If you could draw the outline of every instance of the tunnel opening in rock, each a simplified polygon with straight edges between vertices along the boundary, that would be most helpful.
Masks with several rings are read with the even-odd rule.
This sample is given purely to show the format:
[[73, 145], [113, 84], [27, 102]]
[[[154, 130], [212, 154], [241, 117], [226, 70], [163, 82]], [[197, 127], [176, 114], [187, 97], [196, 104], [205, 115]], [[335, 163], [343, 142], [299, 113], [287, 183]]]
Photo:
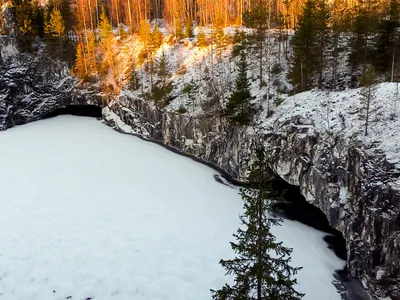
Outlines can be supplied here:
[[272, 181], [271, 186], [275, 191], [284, 192], [283, 197], [286, 201], [275, 203], [273, 207], [278, 214], [280, 214], [286, 218], [297, 221], [321, 231], [328, 233], [324, 238], [327, 243], [329, 248], [340, 258], [347, 261], [347, 256], [346, 243], [341, 232], [331, 227], [324, 213], [318, 208], [307, 202], [300, 192], [300, 188], [292, 185], [281, 179]]
[[101, 118], [102, 116], [102, 111], [101, 107], [94, 105], [69, 105], [69, 106], [62, 108], [57, 109], [47, 114], [43, 117], [43, 119], [52, 118], [61, 115], [65, 115], [84, 116], [88, 117]]

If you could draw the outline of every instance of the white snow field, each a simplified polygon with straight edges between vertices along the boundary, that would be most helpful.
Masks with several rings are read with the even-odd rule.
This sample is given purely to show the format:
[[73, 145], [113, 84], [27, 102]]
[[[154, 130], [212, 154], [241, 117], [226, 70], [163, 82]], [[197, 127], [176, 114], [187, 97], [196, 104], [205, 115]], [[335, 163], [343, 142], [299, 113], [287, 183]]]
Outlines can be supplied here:
[[[0, 299], [20, 300], [87, 300], [124, 299], [135, 300], [203, 300], [211, 298], [209, 289], [219, 288], [232, 278], [225, 277], [223, 268], [218, 264], [219, 259], [233, 257], [229, 243], [238, 226], [242, 205], [238, 190], [221, 184], [213, 180], [214, 170], [153, 144], [132, 136], [120, 134], [95, 119], [67, 116], [62, 116], [13, 128], [0, 134]], [[296, 222], [286, 221], [274, 231], [285, 245], [294, 248], [293, 265], [305, 267], [299, 274], [299, 290], [305, 293], [308, 300], [333, 300], [341, 298], [332, 284], [334, 270], [343, 268], [344, 262], [336, 257], [326, 246], [322, 233]]]

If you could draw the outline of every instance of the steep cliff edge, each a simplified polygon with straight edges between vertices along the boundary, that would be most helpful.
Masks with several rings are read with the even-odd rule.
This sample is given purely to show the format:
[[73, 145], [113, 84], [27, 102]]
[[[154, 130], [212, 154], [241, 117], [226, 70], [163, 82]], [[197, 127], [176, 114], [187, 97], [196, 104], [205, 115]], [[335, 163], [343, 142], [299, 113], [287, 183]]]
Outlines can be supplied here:
[[50, 112], [67, 106], [72, 104], [79, 105], [93, 104], [94, 105], [103, 106], [101, 97], [97, 95], [96, 90], [92, 90], [78, 88], [77, 81], [70, 75], [68, 67], [66, 63], [49, 58], [46, 48], [40, 41], [33, 45], [33, 53], [22, 53], [17, 50], [17, 45], [15, 39], [7, 36], [0, 36], [0, 130], [4, 130], [15, 125], [22, 124], [40, 119]]
[[200, 119], [166, 110], [161, 110], [146, 102], [135, 98], [129, 93], [124, 93], [103, 110], [105, 122], [120, 131], [141, 136], [152, 141], [156, 141], [223, 169], [235, 179], [245, 181], [248, 174], [248, 168], [252, 161], [251, 150], [256, 141], [262, 140], [268, 152], [269, 165], [273, 173], [293, 185], [299, 186], [307, 201], [318, 207], [326, 216], [331, 226], [342, 232], [346, 242], [348, 257], [348, 269], [351, 275], [360, 278], [365, 287], [377, 296], [389, 299], [400, 299], [400, 273], [398, 262], [400, 255], [400, 194], [397, 180], [400, 173], [395, 164], [389, 162], [383, 152], [374, 148], [368, 148], [360, 141], [352, 141], [344, 134], [320, 133], [312, 120], [286, 112], [284, 106], [264, 124], [246, 128], [232, 127], [218, 117]]

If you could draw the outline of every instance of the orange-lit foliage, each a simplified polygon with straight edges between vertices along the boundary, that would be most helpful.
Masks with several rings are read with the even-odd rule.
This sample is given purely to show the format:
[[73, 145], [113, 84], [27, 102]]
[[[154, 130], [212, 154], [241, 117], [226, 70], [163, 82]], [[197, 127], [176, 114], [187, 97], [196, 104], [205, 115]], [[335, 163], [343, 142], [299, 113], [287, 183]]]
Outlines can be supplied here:
[[[104, 5], [112, 23], [115, 26], [120, 23], [130, 26], [132, 31], [137, 31], [140, 22], [145, 19], [151, 20], [164, 18], [170, 27], [174, 29], [184, 27], [185, 22], [189, 19], [194, 21], [198, 24], [203, 25], [225, 26], [242, 23], [242, 13], [251, 7], [252, 0], [145, 0], [74, 0], [72, 1], [79, 28], [97, 28], [102, 5]], [[286, 28], [293, 28], [297, 25], [298, 17], [302, 10], [305, 0], [265, 0], [265, 4], [270, 10], [273, 19], [281, 19]], [[366, 0], [327, 0], [329, 4], [333, 6], [338, 2], [345, 6], [350, 10], [356, 6], [368, 1]], [[376, 0], [379, 4], [380, 10], [383, 11], [388, 4], [390, 0]]]

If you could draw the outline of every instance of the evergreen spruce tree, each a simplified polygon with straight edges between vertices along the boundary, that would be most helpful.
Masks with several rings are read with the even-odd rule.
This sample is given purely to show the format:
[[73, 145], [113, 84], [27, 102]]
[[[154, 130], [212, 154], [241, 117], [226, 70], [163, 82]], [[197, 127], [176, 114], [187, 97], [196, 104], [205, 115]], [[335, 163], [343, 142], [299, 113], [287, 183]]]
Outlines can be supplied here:
[[103, 5], [100, 17], [99, 26], [98, 25], [99, 35], [101, 40], [105, 40], [108, 39], [113, 33], [112, 29], [113, 31], [112, 25], [109, 20], [107, 16], [105, 9]]
[[147, 20], [142, 20], [139, 25], [138, 35], [140, 40], [145, 46], [146, 47], [148, 47], [151, 41], [151, 30], [150, 25]]
[[332, 33], [332, 38], [331, 42], [332, 48], [331, 55], [332, 53], [332, 61], [331, 65], [332, 73], [331, 82], [331, 86], [334, 90], [337, 86], [338, 79], [339, 57], [340, 53], [343, 51], [343, 47], [340, 47], [340, 42], [343, 32], [347, 32], [350, 27], [351, 16], [349, 12], [349, 8], [347, 0], [337, 0], [332, 3], [331, 12], [331, 19], [332, 27], [331, 25]]
[[303, 91], [309, 89], [313, 86], [313, 79], [318, 69], [318, 58], [319, 54], [317, 50], [317, 16], [315, 0], [307, 0], [302, 13], [299, 19], [298, 26], [296, 29], [292, 42], [293, 46], [293, 53], [291, 70], [289, 75], [292, 83], [296, 88], [297, 91]]
[[316, 29], [316, 36], [317, 40], [316, 47], [316, 54], [318, 55], [318, 59], [317, 63], [318, 67], [318, 88], [322, 88], [324, 81], [324, 68], [327, 64], [327, 56], [326, 54], [330, 48], [329, 46], [332, 38], [330, 29], [327, 24], [331, 21], [330, 16], [330, 11], [327, 4], [326, 0], [316, 0], [316, 15], [317, 19], [316, 20], [317, 24]]
[[271, 232], [271, 227], [279, 224], [279, 220], [269, 214], [271, 202], [279, 197], [272, 190], [267, 187], [265, 177], [267, 165], [265, 161], [265, 152], [261, 146], [256, 151], [256, 160], [253, 165], [250, 177], [251, 189], [241, 189], [241, 195], [243, 200], [244, 212], [240, 218], [243, 227], [238, 229], [234, 236], [236, 241], [231, 243], [231, 247], [236, 254], [236, 258], [229, 260], [221, 260], [220, 264], [226, 269], [227, 273], [235, 276], [234, 285], [227, 284], [217, 291], [212, 290], [212, 299], [217, 300], [300, 300], [304, 295], [296, 291], [294, 287], [297, 282], [293, 277], [301, 268], [290, 266], [292, 249], [283, 246], [282, 242], [277, 242], [275, 237]]
[[29, 33], [33, 33], [34, 31], [34, 29], [32, 25], [32, 20], [28, 18], [26, 18], [22, 21], [24, 22], [19, 26], [20, 32], [24, 35], [25, 35]]
[[112, 25], [107, 16], [105, 9], [103, 5], [102, 10], [100, 17], [98, 29], [99, 30], [101, 54], [102, 54], [102, 60], [100, 72], [100, 75], [104, 74], [111, 68], [114, 70], [115, 65], [114, 60], [115, 60], [114, 45], [114, 38]]
[[43, 38], [44, 37], [45, 29], [44, 25], [45, 21], [44, 17], [45, 13], [45, 8], [44, 10], [41, 6], [40, 8], [38, 1], [33, 1], [35, 2], [32, 2], [33, 13], [32, 18], [32, 23], [35, 29], [35, 31], [39, 36]]
[[360, 78], [360, 83], [363, 87], [361, 93], [362, 98], [361, 99], [361, 103], [363, 108], [361, 112], [363, 117], [365, 118], [365, 135], [368, 136], [368, 130], [369, 122], [371, 111], [371, 106], [375, 99], [375, 85], [377, 82], [377, 75], [373, 66], [369, 65], [366, 70], [365, 74]]
[[201, 48], [203, 48], [208, 46], [208, 42], [205, 34], [203, 30], [200, 30], [197, 36], [197, 46]]
[[87, 51], [87, 57], [88, 73], [93, 75], [98, 73], [97, 62], [97, 54], [96, 56], [97, 48], [96, 37], [93, 31], [89, 31], [87, 34], [87, 43], [86, 47]]
[[232, 38], [233, 48], [231, 53], [231, 57], [234, 58], [240, 55], [241, 51], [248, 47], [247, 38], [247, 36], [245, 32], [241, 31], [236, 28], [234, 34], [234, 35]]
[[87, 64], [86, 60], [84, 47], [82, 43], [79, 43], [77, 46], [76, 53], [76, 57], [75, 64], [73, 69], [73, 73], [78, 77], [82, 79], [84, 79], [87, 75], [88, 71], [87, 68]]
[[118, 27], [118, 34], [121, 40], [125, 40], [127, 38], [128, 34], [126, 30], [125, 29], [123, 24], [119, 24]]
[[226, 48], [228, 44], [227, 37], [224, 32], [223, 28], [220, 26], [218, 26], [212, 33], [212, 40], [214, 41], [218, 57], [221, 58], [222, 54], [222, 53]]
[[393, 78], [394, 64], [399, 53], [398, 45], [398, 41], [400, 37], [399, 31], [400, 23], [400, 9], [398, 0], [391, 0], [389, 5], [388, 10], [384, 18], [379, 22], [375, 45], [374, 66], [381, 72], [385, 72], [390, 71]]
[[60, 38], [64, 35], [65, 31], [65, 27], [63, 18], [61, 14], [61, 10], [55, 9], [50, 13], [50, 18], [48, 23], [46, 25], [46, 31], [53, 36]]
[[136, 64], [134, 59], [132, 59], [130, 74], [129, 82], [130, 80], [129, 86], [131, 89], [135, 91], [138, 90], [139, 86], [139, 75], [136, 69]]
[[259, 69], [260, 89], [263, 85], [263, 64], [265, 36], [266, 31], [270, 25], [269, 22], [268, 13], [265, 1], [259, 0], [251, 0], [249, 7], [243, 14], [243, 18], [244, 24], [248, 27], [256, 29], [255, 42], [256, 40], [256, 50], [258, 53], [259, 65]]
[[191, 106], [192, 108], [192, 113], [194, 112], [196, 104], [196, 94], [198, 91], [198, 86], [193, 79], [189, 82], [189, 83], [185, 85], [182, 91], [182, 92], [186, 94], [188, 98], [187, 101], [187, 106]]
[[181, 21], [177, 19], [176, 21], [175, 19], [175, 42], [179, 42], [179, 40], [185, 37], [184, 31], [184, 27]]
[[39, 7], [35, 1], [27, 0], [12, 0], [11, 3], [16, 9], [16, 14], [18, 25], [20, 31], [24, 36], [28, 36], [38, 34], [43, 27], [42, 11]]
[[191, 17], [187, 17], [185, 27], [185, 37], [189, 38], [193, 38], [194, 34], [193, 33], [193, 21]]
[[377, 8], [378, 0], [371, 0], [364, 2], [363, 0], [359, 0], [354, 12], [354, 16], [352, 30], [353, 34], [350, 40], [350, 44], [351, 52], [349, 56], [349, 62], [352, 72], [356, 71], [359, 66], [362, 66], [362, 77], [364, 77], [371, 55], [373, 48], [372, 41], [372, 37], [376, 30], [378, 22], [378, 10]]
[[[46, 8], [48, 12], [52, 12], [57, 9], [58, 10], [59, 10], [62, 16], [66, 32], [67, 31], [72, 30], [74, 25], [75, 25], [74, 15], [72, 11], [71, 12], [70, 0], [48, 0], [47, 3]], [[38, 2], [36, 1], [31, 1], [34, 2]]]
[[152, 91], [153, 85], [153, 58], [155, 50], [155, 45], [156, 41], [153, 37], [149, 22], [146, 20], [142, 20], [140, 23], [138, 35], [140, 40], [143, 44], [143, 49], [140, 56], [139, 63], [144, 62], [146, 63], [146, 67], [150, 74], [150, 88]]
[[163, 42], [163, 35], [158, 26], [155, 26], [155, 27], [152, 33], [151, 34], [151, 47], [153, 52], [157, 51], [161, 46]]
[[247, 66], [246, 55], [243, 49], [240, 54], [240, 59], [238, 65], [238, 74], [236, 80], [236, 84], [235, 89], [231, 95], [228, 101], [226, 108], [226, 114], [228, 119], [232, 124], [245, 125], [249, 124], [251, 122], [253, 115], [253, 108], [251, 103], [252, 97], [250, 91], [250, 84], [248, 80], [247, 73]]
[[167, 78], [169, 74], [168, 69], [168, 64], [164, 49], [162, 49], [161, 56], [157, 59], [156, 64], [156, 68], [157, 74], [162, 81], [162, 86], [166, 86], [166, 84]]
[[159, 107], [163, 107], [169, 104], [169, 100], [172, 89], [172, 83], [168, 81], [169, 74], [168, 67], [169, 69], [167, 58], [163, 49], [160, 57], [156, 59], [155, 66], [155, 70], [157, 75], [161, 81], [161, 83], [156, 85], [152, 86], [151, 91], [152, 89], [152, 97], [153, 99]]

